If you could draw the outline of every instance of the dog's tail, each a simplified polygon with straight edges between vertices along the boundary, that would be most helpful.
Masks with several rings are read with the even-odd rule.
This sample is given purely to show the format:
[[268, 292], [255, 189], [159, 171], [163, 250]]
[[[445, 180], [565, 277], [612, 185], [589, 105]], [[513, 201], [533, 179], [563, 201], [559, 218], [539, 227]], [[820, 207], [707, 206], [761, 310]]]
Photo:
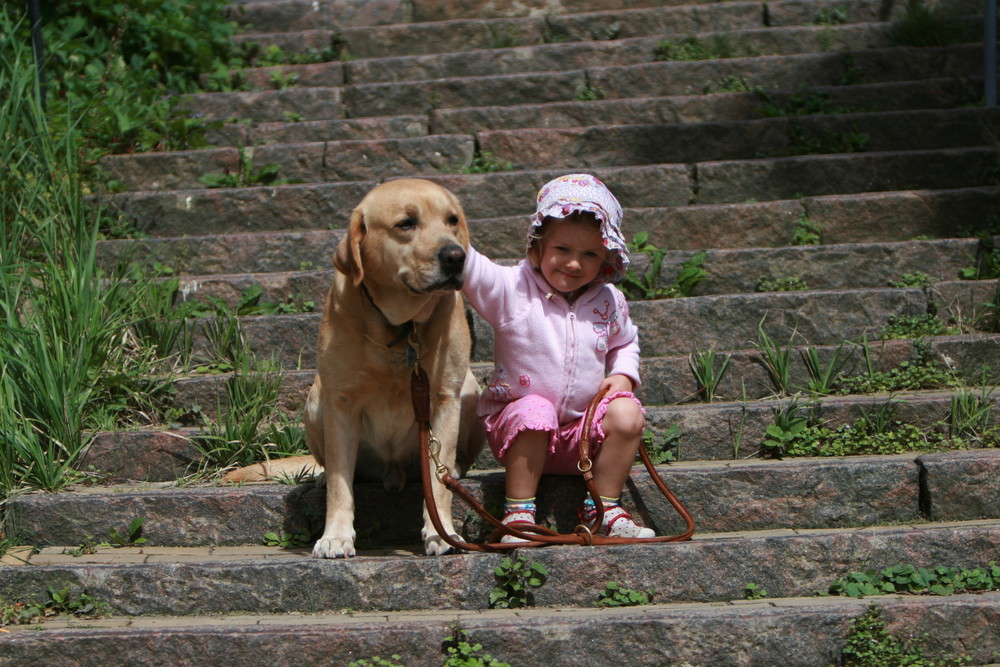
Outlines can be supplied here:
[[246, 466], [229, 472], [223, 478], [223, 482], [250, 482], [280, 479], [303, 480], [311, 476], [321, 473], [323, 469], [311, 455], [304, 455], [291, 457], [274, 459]]

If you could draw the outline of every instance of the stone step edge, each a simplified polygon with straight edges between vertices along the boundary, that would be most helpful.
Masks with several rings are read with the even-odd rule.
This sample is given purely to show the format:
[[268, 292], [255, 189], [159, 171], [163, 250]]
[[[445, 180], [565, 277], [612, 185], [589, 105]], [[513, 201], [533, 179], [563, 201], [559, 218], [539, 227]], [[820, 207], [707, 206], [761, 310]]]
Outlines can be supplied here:
[[[752, 49], [761, 37], [767, 37], [780, 30], [783, 35], [807, 36], [820, 34], [832, 44], [840, 44], [854, 36], [877, 36], [887, 32], [891, 24], [883, 22], [861, 21], [833, 26], [804, 25], [764, 26], [663, 34], [655, 36], [635, 36], [608, 41], [588, 40], [525, 45], [495, 48], [483, 47], [471, 51], [422, 54], [369, 56], [348, 60], [335, 60], [316, 63], [255, 66], [240, 70], [244, 80], [255, 86], [252, 92], [261, 92], [273, 89], [272, 77], [302, 75], [307, 86], [323, 81], [338, 86], [414, 81], [427, 81], [456, 76], [445, 71], [434, 77], [431, 71], [435, 66], [445, 70], [454, 65], [448, 60], [467, 61], [471, 58], [494, 58], [512, 54], [521, 54], [527, 59], [539, 50], [549, 52], [547, 62], [551, 62], [552, 54], [567, 50], [569, 57], [566, 68], [524, 69], [498, 72], [494, 75], [552, 73], [575, 70], [581, 67], [601, 67], [610, 65], [600, 60], [610, 50], [628, 50], [636, 47], [645, 48], [653, 55], [658, 45], [668, 39], [679, 41], [690, 38], [702, 41], [714, 38], [733, 39], [741, 46], [744, 39]], [[386, 74], [370, 68], [395, 63], [409, 64], [413, 62], [428, 63], [424, 78]], [[736, 57], [784, 56], [810, 53], [808, 44], [801, 50], [786, 49], [774, 42], [762, 46], [763, 51]], [[892, 48], [888, 41], [872, 40], [864, 43], [870, 48]], [[634, 61], [611, 66], [625, 66], [658, 62], [652, 59], [645, 63]], [[469, 77], [490, 76], [486, 74], [473, 74]], [[582, 53], [589, 49], [593, 55]]]
[[[12, 626], [0, 640], [7, 656], [17, 664], [51, 664], [52, 657], [74, 655], [74, 664], [99, 666], [113, 659], [132, 659], [138, 664], [182, 662], [194, 655], [225, 655], [229, 661], [246, 664], [281, 664], [290, 649], [303, 664], [345, 664], [352, 660], [396, 656], [409, 666], [439, 664], [445, 656], [441, 643], [460, 628], [472, 644], [480, 645], [479, 655], [487, 654], [510, 664], [578, 665], [621, 658], [622, 643], [643, 647], [630, 652], [629, 664], [735, 664], [751, 655], [762, 664], [828, 665], [844, 652], [851, 621], [877, 605], [889, 630], [897, 637], [933, 637], [933, 653], [960, 654], [981, 665], [994, 660], [998, 648], [991, 630], [999, 621], [1000, 593], [941, 597], [875, 596], [863, 599], [837, 598], [798, 598], [675, 605], [649, 605], [624, 609], [532, 608], [514, 610], [359, 613], [340, 614], [117, 618], [70, 622], [45, 620], [40, 632], [25, 632], [40, 626]], [[613, 627], [612, 641], [580, 640], [604, 636]]]
[[[352, 660], [397, 657], [410, 666], [440, 664], [445, 656], [441, 642], [461, 629], [480, 652], [511, 664], [577, 665], [620, 659], [623, 644], [643, 647], [630, 651], [629, 664], [736, 664], [750, 656], [764, 664], [828, 665], [844, 652], [851, 623], [875, 604], [894, 637], [933, 637], [933, 654], [960, 654], [981, 665], [993, 661], [999, 647], [991, 630], [999, 621], [1000, 593], [939, 597], [878, 596], [862, 599], [836, 598], [801, 598], [686, 605], [652, 605], [622, 609], [545, 608], [460, 612], [286, 615], [119, 618], [74, 622], [46, 621], [39, 632], [25, 632], [39, 626], [12, 626], [0, 641], [7, 656], [16, 664], [50, 664], [54, 656], [73, 656], [75, 665], [101, 665], [124, 658], [139, 664], [182, 662], [194, 655], [225, 655], [228, 661], [246, 664], [281, 664], [291, 652], [305, 664], [345, 664]], [[612, 640], [594, 640], [613, 628]]]
[[[1000, 450], [970, 449], [961, 451], [917, 452], [896, 455], [697, 461], [655, 466], [656, 474], [692, 512], [699, 535], [716, 535], [739, 530], [827, 529], [885, 523], [1000, 518], [995, 505], [1000, 497]], [[310, 480], [291, 485], [271, 481], [231, 484], [127, 483], [107, 487], [75, 488], [59, 493], [28, 493], [9, 500], [8, 532], [38, 546], [99, 540], [112, 528], [141, 517], [148, 522], [143, 534], [156, 546], [245, 545], [257, 543], [267, 531], [306, 532], [316, 537], [322, 530], [324, 490]], [[638, 519], [664, 536], [682, 533], [685, 526], [643, 467], [632, 468], [622, 499]], [[577, 477], [551, 477], [539, 491], [539, 521], [570, 533], [578, 520], [575, 511], [586, 489]], [[368, 548], [418, 542], [419, 515], [415, 510], [388, 517], [360, 511], [355, 526]], [[470, 472], [461, 482], [462, 487], [495, 515], [502, 506], [504, 471], [495, 469]], [[377, 482], [354, 484], [358, 507], [373, 508], [385, 502], [419, 509], [423, 488], [413, 481], [397, 494], [387, 494]], [[457, 495], [450, 499], [457, 525], [474, 540], [483, 524]], [[178, 512], [198, 514], [186, 519], [173, 515]], [[56, 523], [47, 515], [54, 511], [60, 517]], [[235, 504], [242, 508], [227, 519]]]
[[[295, 256], [300, 271], [305, 261], [307, 268], [326, 266], [344, 232], [343, 228], [323, 230], [237, 232], [193, 235], [99, 240], [97, 248], [99, 258], [109, 267], [115, 259], [133, 253], [137, 260], [147, 262], [162, 259], [170, 266], [174, 258], [168, 253], [172, 246], [180, 249], [180, 255], [185, 257], [209, 244], [212, 257], [223, 256], [246, 242], [255, 256], [268, 250]], [[709, 204], [654, 208], [624, 208], [625, 220], [630, 222], [628, 232], [631, 237], [637, 231], [649, 231], [651, 242], [669, 249], [668, 253], [707, 249], [712, 243], [699, 244], [695, 247], [678, 248], [678, 243], [662, 238], [655, 225], [657, 218], [699, 216], [708, 219], [736, 210], [746, 210], [748, 215], [759, 214], [766, 218], [786, 214], [792, 217], [809, 217], [808, 204], [815, 200], [843, 206], [862, 204], [872, 199], [871, 193], [813, 196], [804, 199], [784, 200], [747, 204]], [[529, 211], [521, 215], [487, 218], [469, 218], [470, 231], [474, 240], [486, 252], [496, 257], [511, 253], [510, 244], [487, 233], [494, 227], [503, 238], [516, 233], [519, 248]], [[1000, 187], [969, 187], [951, 189], [885, 192], [881, 198], [904, 200], [918, 197], [924, 201], [965, 194], [1000, 193]], [[909, 243], [908, 241], [836, 240], [820, 244], [819, 248], [848, 244], [863, 245], [873, 243]], [[716, 250], [761, 249], [776, 249], [790, 247], [786, 244], [769, 245], [757, 244], [720, 247]], [[214, 275], [203, 268], [196, 271], [181, 268], [178, 275]], [[829, 220], [823, 220], [825, 237], [831, 232]], [[294, 271], [285, 262], [282, 271]], [[211, 267], [223, 263], [212, 260]], [[938, 241], [956, 237], [940, 237]], [[709, 240], [718, 240], [718, 236], [712, 236]]]
[[[777, 598], [813, 595], [854, 570], [876, 570], [901, 564], [928, 567], [977, 568], [995, 561], [1000, 521], [979, 521], [848, 529], [746, 533], [664, 544], [548, 548], [522, 551], [525, 557], [546, 567], [550, 579], [534, 593], [537, 605], [589, 606], [607, 581], [614, 580], [625, 586], [658, 591], [661, 602], [722, 602], [741, 598], [746, 584], [755, 583]], [[398, 556], [324, 560], [293, 553], [274, 559], [114, 564], [78, 563], [0, 569], [0, 595], [22, 597], [53, 582], [81, 590], [109, 602], [118, 613], [133, 615], [170, 615], [200, 613], [320, 612], [341, 609], [390, 611], [401, 609], [485, 609], [501, 554], [476, 553], [433, 557]], [[155, 594], [156, 582], [169, 581], [172, 594], [164, 598]], [[245, 595], [250, 580], [258, 582], [254, 595]], [[449, 586], [432, 586], [434, 582], [449, 581]]]
[[[924, 337], [919, 345], [912, 339], [901, 338], [869, 343], [874, 370], [887, 372], [904, 361], [911, 361], [929, 352], [931, 361], [951, 367], [962, 379], [987, 388], [994, 382], [1000, 382], [1000, 369], [984, 378], [981, 373], [981, 363], [986, 351], [977, 348], [994, 344], [997, 340], [994, 334], [967, 334], [954, 336]], [[648, 407], [664, 406], [675, 407], [705, 405], [698, 398], [693, 376], [689, 368], [689, 355], [641, 357], [640, 366], [644, 384], [639, 395]], [[720, 406], [741, 404], [742, 393], [741, 380], [746, 388], [746, 399], [753, 402], [777, 398], [775, 389], [760, 366], [762, 359], [760, 351], [750, 348], [717, 351], [719, 358], [731, 356], [730, 367], [719, 386], [714, 405]], [[190, 374], [176, 377], [177, 393], [171, 404], [182, 410], [197, 402], [207, 416], [215, 416], [214, 406], [224, 395], [224, 385], [233, 373]], [[302, 368], [276, 371], [282, 378], [277, 407], [289, 416], [295, 416], [316, 373], [315, 369]], [[808, 401], [808, 393], [801, 393], [808, 380], [808, 375], [799, 353], [812, 348], [816, 350], [822, 363], [828, 361], [839, 345], [809, 345], [793, 341], [792, 347], [798, 354], [792, 355], [790, 379], [793, 393]], [[492, 361], [470, 363], [473, 373], [482, 384], [493, 370]], [[855, 357], [860, 347], [847, 345], [848, 363], [844, 370], [850, 373], [861, 359]], [[870, 394], [853, 394], [857, 398], [868, 400], [874, 397]], [[849, 395], [835, 395], [826, 399], [846, 399]], [[675, 386], [668, 391], [667, 383]]]
[[[539, 135], [550, 132], [556, 135], [586, 131], [589, 135], [620, 131], [641, 131], [653, 128], [715, 128], [720, 126], [755, 127], [788, 125], [791, 117], [775, 116], [762, 118], [713, 121], [619, 124], [551, 128], [547, 127], [485, 130], [470, 134], [436, 133], [409, 138], [361, 139], [339, 139], [282, 143], [242, 149], [234, 147], [220, 146], [172, 151], [155, 151], [125, 154], [112, 154], [102, 158], [102, 166], [122, 162], [126, 164], [160, 159], [201, 160], [210, 165], [239, 162], [242, 150], [252, 159], [278, 155], [285, 149], [305, 152], [319, 147], [344, 148], [366, 145], [375, 146], [391, 146], [415, 144], [430, 138], [459, 141], [472, 138], [479, 142], [484, 139], [525, 134]], [[920, 121], [938, 117], [995, 116], [1000, 115], [996, 109], [981, 107], [961, 107], [946, 109], [939, 108], [848, 112], [830, 112], [794, 117], [798, 119], [809, 119], [808, 129], [821, 128], [827, 120], [834, 125], [848, 121], [865, 122], [886, 119], [915, 117]], [[865, 125], [856, 125], [858, 131], [865, 130]], [[706, 161], [726, 161], [728, 158], [720, 158]], [[888, 149], [872, 152], [893, 152]]]

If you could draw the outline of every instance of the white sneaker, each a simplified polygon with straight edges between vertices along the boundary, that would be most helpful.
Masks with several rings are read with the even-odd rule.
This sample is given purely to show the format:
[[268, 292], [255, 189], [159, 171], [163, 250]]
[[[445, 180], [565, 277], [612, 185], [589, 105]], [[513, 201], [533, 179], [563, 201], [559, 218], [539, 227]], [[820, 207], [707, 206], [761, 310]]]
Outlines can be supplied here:
[[[535, 524], [535, 514], [525, 511], [519, 512], [511, 512], [503, 517], [502, 522], [504, 525], [515, 524], [511, 527], [519, 529], [517, 524]], [[501, 538], [501, 543], [524, 543], [530, 541], [508, 534], [504, 534]]]
[[655, 531], [649, 528], [643, 527], [636, 524], [629, 513], [623, 508], [618, 505], [607, 509], [604, 513], [601, 527], [599, 531], [600, 535], [611, 537], [634, 538], [651, 538], [656, 536]]

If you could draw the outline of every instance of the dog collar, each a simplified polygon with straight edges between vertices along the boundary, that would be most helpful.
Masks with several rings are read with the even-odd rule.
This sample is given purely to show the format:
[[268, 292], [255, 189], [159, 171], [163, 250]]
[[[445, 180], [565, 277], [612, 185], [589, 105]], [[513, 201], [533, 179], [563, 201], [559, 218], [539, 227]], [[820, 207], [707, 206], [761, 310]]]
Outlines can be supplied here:
[[372, 305], [386, 321], [391, 326], [398, 328], [398, 333], [390, 342], [386, 344], [386, 348], [391, 348], [408, 338], [414, 329], [414, 324], [412, 320], [406, 322], [400, 325], [393, 325], [385, 315], [383, 311], [379, 308], [370, 292], [362, 281], [361, 289], [364, 294]]

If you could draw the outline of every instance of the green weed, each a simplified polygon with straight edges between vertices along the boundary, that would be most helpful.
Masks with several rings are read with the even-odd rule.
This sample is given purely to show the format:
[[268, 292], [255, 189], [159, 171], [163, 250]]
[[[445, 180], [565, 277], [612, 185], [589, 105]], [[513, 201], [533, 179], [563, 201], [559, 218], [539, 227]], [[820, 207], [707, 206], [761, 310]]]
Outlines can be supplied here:
[[773, 278], [762, 277], [757, 280], [755, 288], [755, 292], [777, 292], [806, 291], [810, 289], [808, 284], [796, 276]]
[[779, 395], [785, 395], [790, 391], [791, 368], [791, 356], [792, 350], [791, 335], [787, 344], [782, 346], [774, 341], [763, 329], [763, 319], [758, 325], [758, 341], [754, 344], [760, 354], [760, 359], [771, 380], [775, 392]]
[[238, 169], [235, 173], [227, 170], [220, 174], [216, 173], [202, 175], [198, 180], [207, 188], [224, 188], [247, 187], [259, 185], [279, 185], [291, 183], [288, 179], [278, 179], [279, 166], [270, 163], [259, 167], [255, 167], [252, 153], [242, 147], [239, 151], [240, 157], [240, 164]]
[[768, 598], [768, 594], [767, 590], [755, 583], [749, 583], [744, 586], [744, 599], [749, 600], [756, 600]]
[[790, 242], [792, 246], [805, 245], [820, 245], [822, 240], [821, 236], [822, 232], [822, 226], [818, 223], [811, 221], [803, 212], [796, 222]]
[[881, 332], [880, 336], [883, 340], [903, 338], [921, 338], [931, 336], [955, 335], [961, 333], [961, 328], [949, 325], [932, 313], [923, 313], [914, 315], [893, 315], [889, 317], [888, 323]]
[[880, 607], [873, 604], [863, 615], [851, 621], [851, 627], [843, 653], [843, 664], [852, 667], [940, 667], [963, 664], [967, 661], [958, 658], [946, 657], [935, 659], [926, 657], [919, 643], [902, 641], [887, 631]]
[[505, 556], [494, 570], [494, 574], [497, 584], [489, 594], [489, 607], [494, 608], [522, 608], [533, 604], [533, 590], [544, 585], [548, 577], [548, 571], [542, 564], [528, 560], [519, 554], [515, 556]]
[[146, 538], [142, 537], [144, 518], [138, 517], [130, 523], [124, 534], [120, 533], [113, 527], [109, 529], [109, 542], [112, 546], [119, 547], [138, 546], [147, 542]]
[[680, 426], [672, 423], [659, 438], [659, 443], [653, 430], [645, 429], [641, 438], [651, 462], [657, 465], [680, 459], [680, 442], [682, 435]]
[[689, 37], [679, 42], [667, 39], [660, 42], [657, 46], [655, 52], [655, 59], [659, 61], [688, 61], [735, 58], [739, 55], [736, 50], [730, 43], [727, 37], [721, 35], [717, 35], [708, 40], [702, 40], [695, 37]]
[[628, 244], [629, 251], [633, 253], [644, 253], [649, 259], [649, 264], [640, 276], [631, 266], [626, 271], [626, 275], [618, 285], [629, 300], [644, 300], [683, 297], [691, 296], [696, 286], [708, 275], [703, 265], [707, 258], [707, 252], [701, 251], [695, 253], [682, 263], [674, 283], [668, 286], [661, 286], [661, 272], [666, 252], [648, 241], [648, 233], [643, 231], [636, 233]]
[[915, 287], [925, 289], [929, 289], [936, 279], [921, 271], [916, 272], [903, 274], [899, 281], [889, 281], [888, 286], [895, 288], [906, 288]]
[[717, 389], [728, 368], [732, 356], [727, 354], [717, 366], [716, 359], [716, 354], [714, 350], [708, 350], [703, 352], [695, 352], [689, 355], [689, 366], [696, 380], [697, 390], [703, 401], [710, 403], [714, 401]]
[[903, 15], [892, 24], [887, 34], [893, 45], [921, 47], [944, 46], [959, 43], [965, 36], [962, 27], [950, 10], [942, 6], [928, 7], [923, 0], [908, 0]]
[[64, 616], [91, 619], [109, 615], [110, 609], [107, 603], [96, 599], [84, 592], [72, 596], [69, 588], [57, 589], [50, 586], [47, 591], [45, 602], [26, 601], [10, 602], [0, 599], [0, 626], [40, 623], [46, 619]]
[[311, 532], [307, 529], [303, 529], [292, 534], [269, 532], [263, 536], [263, 542], [266, 546], [279, 547], [285, 549], [291, 549], [310, 545], [314, 541]]
[[651, 590], [647, 591], [639, 591], [621, 586], [616, 582], [608, 582], [604, 590], [599, 593], [598, 598], [593, 604], [599, 607], [616, 607], [637, 606], [651, 604], [655, 591]]
[[467, 632], [457, 626], [453, 626], [453, 634], [443, 642], [442, 647], [446, 657], [442, 667], [511, 667], [508, 663], [500, 661], [489, 654], [478, 654], [484, 647], [479, 643], [472, 643]]
[[473, 157], [471, 164], [466, 168], [461, 169], [462, 173], [476, 174], [481, 173], [491, 173], [507, 171], [511, 171], [513, 167], [512, 163], [496, 157], [489, 151], [481, 151], [477, 150]]

